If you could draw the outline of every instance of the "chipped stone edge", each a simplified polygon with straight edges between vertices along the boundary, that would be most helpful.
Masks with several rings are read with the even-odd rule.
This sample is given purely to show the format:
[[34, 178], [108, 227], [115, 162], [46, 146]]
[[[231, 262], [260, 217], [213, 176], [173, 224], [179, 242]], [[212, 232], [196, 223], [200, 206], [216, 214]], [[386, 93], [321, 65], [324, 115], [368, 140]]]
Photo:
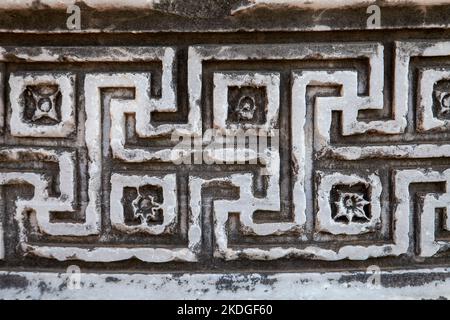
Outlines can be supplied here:
[[288, 273], [263, 274], [259, 273], [207, 274], [96, 274], [88, 273], [80, 275], [81, 284], [79, 289], [68, 289], [69, 275], [64, 273], [52, 273], [14, 272], [0, 271], [0, 299], [143, 299], [147, 300], [160, 299], [182, 300], [187, 299], [294, 299], [402, 299], [450, 299], [450, 269], [446, 268], [427, 269], [386, 271], [379, 272], [381, 286], [370, 284], [374, 273], [368, 272]]

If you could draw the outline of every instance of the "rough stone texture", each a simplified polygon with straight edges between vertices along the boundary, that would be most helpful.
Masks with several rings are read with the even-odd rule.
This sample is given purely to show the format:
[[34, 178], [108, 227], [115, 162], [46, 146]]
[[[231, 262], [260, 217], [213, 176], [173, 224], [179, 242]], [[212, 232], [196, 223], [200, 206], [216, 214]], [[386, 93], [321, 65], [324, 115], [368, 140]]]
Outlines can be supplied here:
[[[66, 30], [66, 6], [75, 1], [8, 1], [0, 3], [0, 219], [0, 298], [418, 298], [449, 298], [450, 200], [450, 34], [448, 23], [450, 8], [446, 1], [381, 1], [381, 25], [368, 31], [366, 7], [374, 1], [344, 1], [338, 6], [330, 1], [127, 1], [88, 1], [75, 3], [81, 8], [82, 30]], [[250, 148], [250, 141], [258, 141], [258, 149]], [[205, 144], [214, 141], [218, 149]]]

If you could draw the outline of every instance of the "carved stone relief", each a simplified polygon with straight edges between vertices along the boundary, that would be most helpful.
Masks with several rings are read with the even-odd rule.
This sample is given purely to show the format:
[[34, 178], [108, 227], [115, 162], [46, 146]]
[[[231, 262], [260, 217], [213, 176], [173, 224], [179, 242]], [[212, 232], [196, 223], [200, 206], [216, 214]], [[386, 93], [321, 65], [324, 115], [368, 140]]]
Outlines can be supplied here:
[[121, 274], [137, 272], [175, 273], [244, 272], [335, 272], [343, 270], [364, 270], [373, 264], [389, 272], [406, 268], [446, 268], [450, 257], [450, 45], [448, 33], [426, 41], [423, 33], [394, 32], [386, 38], [380, 32], [362, 39], [350, 31], [347, 40], [337, 34], [295, 33], [291, 36], [282, 31], [260, 39], [235, 39], [228, 35], [188, 34], [182, 39], [170, 33], [165, 40], [161, 35], [135, 35], [131, 38], [105, 39], [93, 44], [77, 35], [73, 44], [56, 35], [54, 43], [38, 46], [25, 37], [13, 47], [9, 38], [0, 41], [0, 116], [2, 125], [0, 147], [0, 267], [2, 271], [64, 269], [73, 264], [87, 271], [107, 270]]

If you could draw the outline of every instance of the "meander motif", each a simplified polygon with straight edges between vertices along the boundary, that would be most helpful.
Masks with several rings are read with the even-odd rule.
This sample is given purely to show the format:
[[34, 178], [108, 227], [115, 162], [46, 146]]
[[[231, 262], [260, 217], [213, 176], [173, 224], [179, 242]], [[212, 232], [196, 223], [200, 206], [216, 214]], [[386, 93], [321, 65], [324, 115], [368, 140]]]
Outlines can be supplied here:
[[[399, 256], [438, 257], [450, 249], [450, 218], [449, 167], [432, 159], [450, 158], [450, 144], [436, 137], [450, 129], [450, 69], [419, 65], [417, 79], [409, 76], [416, 57], [450, 57], [450, 42], [422, 43], [396, 42], [394, 55], [395, 77], [393, 83], [385, 84], [385, 48], [380, 43], [363, 43], [202, 46], [189, 46], [186, 61], [180, 61], [175, 47], [64, 48], [48, 47], [46, 61], [86, 62], [157, 63], [159, 70], [65, 72], [56, 66], [54, 70], [4, 72], [6, 91], [4, 110], [6, 139], [0, 149], [0, 185], [19, 185], [13, 207], [0, 214], [0, 260], [17, 255], [51, 259], [106, 263], [134, 259], [149, 263], [183, 262], [196, 263], [205, 259], [262, 261], [283, 259], [360, 260]], [[178, 63], [187, 63], [187, 101], [180, 101]], [[17, 47], [26, 61], [43, 62], [33, 49]], [[316, 64], [336, 61], [333, 69], [307, 66], [312, 59]], [[7, 66], [10, 48], [3, 48], [0, 57], [1, 63]], [[385, 99], [386, 86], [392, 86], [392, 100]], [[350, 60], [361, 68], [348, 68], [344, 62]], [[10, 163], [21, 163], [21, 170], [11, 170]], [[242, 61], [250, 61], [260, 68], [242, 66]], [[174, 152], [174, 146], [183, 141], [181, 152]], [[31, 195], [19, 195], [30, 187]], [[214, 140], [215, 148], [207, 144]]]

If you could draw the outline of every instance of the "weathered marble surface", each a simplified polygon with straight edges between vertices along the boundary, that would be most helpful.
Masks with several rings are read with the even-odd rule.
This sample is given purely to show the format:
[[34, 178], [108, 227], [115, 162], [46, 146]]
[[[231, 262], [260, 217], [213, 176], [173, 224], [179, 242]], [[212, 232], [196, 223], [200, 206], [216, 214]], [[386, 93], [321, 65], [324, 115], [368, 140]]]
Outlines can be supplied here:
[[82, 274], [79, 289], [70, 289], [68, 275], [55, 273], [0, 273], [0, 280], [2, 284], [2, 297], [8, 299], [104, 299], [180, 299], [221, 299], [232, 300], [237, 298], [244, 299], [292, 300], [297, 299], [350, 299], [354, 300], [403, 299], [448, 299], [449, 269], [422, 269], [398, 272], [394, 271], [382, 273], [382, 286], [368, 286], [369, 276], [364, 272], [306, 273], [284, 273], [266, 274], [256, 273], [234, 274], [95, 274]]
[[369, 1], [349, 1], [337, 6], [327, 1], [248, 1], [140, 1], [120, 2], [86, 1], [80, 5], [81, 30], [66, 30], [66, 6], [73, 2], [7, 1], [0, 4], [0, 264], [0, 298], [336, 298], [449, 298], [448, 266], [450, 260], [450, 33], [447, 19], [450, 7], [446, 2], [388, 1], [380, 8], [381, 24], [371, 28], [366, 24]]
[[367, 30], [367, 7], [375, 3], [385, 8], [380, 26], [375, 29], [388, 29], [417, 28], [424, 29], [445, 28], [449, 26], [448, 16], [449, 12], [448, 0], [386, 0], [380, 1], [362, 0], [216, 0], [70, 0], [2, 0], [0, 4], [0, 30], [18, 33], [29, 32], [47, 33], [48, 31], [66, 33], [67, 7], [76, 3], [83, 10], [82, 25], [82, 33], [101, 32], [130, 32], [135, 34], [158, 31], [169, 32], [204, 32], [208, 31], [223, 32], [250, 31], [321, 31], [344, 30]]

